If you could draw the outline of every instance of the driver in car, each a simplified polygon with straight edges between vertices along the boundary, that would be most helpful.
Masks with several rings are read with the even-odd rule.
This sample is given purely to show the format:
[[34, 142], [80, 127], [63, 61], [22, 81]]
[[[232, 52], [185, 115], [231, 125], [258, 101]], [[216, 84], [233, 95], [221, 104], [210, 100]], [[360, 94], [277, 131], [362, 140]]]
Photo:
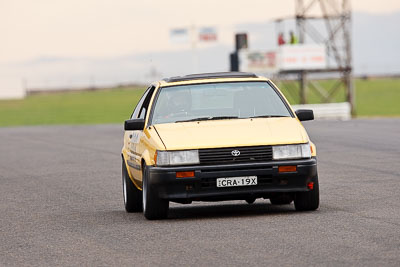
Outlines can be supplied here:
[[178, 90], [173, 93], [174, 94], [168, 95], [167, 94], [167, 98], [163, 98], [163, 100], [167, 100], [164, 102], [159, 104], [160, 106], [159, 111], [160, 109], [160, 114], [163, 114], [162, 118], [166, 118], [180, 116], [186, 116], [191, 109], [191, 94], [189, 90]]

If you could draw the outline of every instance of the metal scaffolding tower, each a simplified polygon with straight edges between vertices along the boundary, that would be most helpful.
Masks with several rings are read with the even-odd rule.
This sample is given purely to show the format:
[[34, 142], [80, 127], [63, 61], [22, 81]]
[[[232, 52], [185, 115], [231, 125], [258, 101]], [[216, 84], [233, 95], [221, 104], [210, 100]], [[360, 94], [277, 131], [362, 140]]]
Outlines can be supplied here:
[[[295, 19], [297, 31], [299, 39], [299, 43], [313, 43], [324, 44], [326, 47], [328, 63], [327, 68], [311, 70], [300, 70], [280, 71], [279, 76], [280, 80], [286, 80], [290, 76], [296, 75], [298, 79], [299, 88], [300, 96], [299, 94], [300, 103], [304, 104], [308, 103], [308, 92], [311, 91], [318, 96], [322, 103], [332, 102], [333, 99], [341, 89], [344, 89], [345, 100], [350, 103], [352, 113], [354, 116], [355, 105], [352, 78], [352, 61], [351, 38], [351, 13], [350, 0], [295, 0]], [[315, 81], [306, 78], [316, 73], [320, 76], [325, 75], [336, 80], [330, 88], [325, 88]], [[276, 24], [280, 24], [286, 19], [278, 19]], [[290, 83], [283, 83], [283, 85], [289, 87]]]

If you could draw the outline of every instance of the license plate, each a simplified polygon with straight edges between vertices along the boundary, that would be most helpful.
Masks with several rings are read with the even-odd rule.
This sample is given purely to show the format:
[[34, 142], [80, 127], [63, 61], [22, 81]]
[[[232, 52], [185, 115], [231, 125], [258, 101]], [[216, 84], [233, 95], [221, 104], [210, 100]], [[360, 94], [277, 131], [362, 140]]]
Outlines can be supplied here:
[[217, 187], [229, 187], [242, 186], [246, 186], [257, 185], [257, 176], [245, 176], [241, 177], [234, 177], [218, 178], [216, 179]]

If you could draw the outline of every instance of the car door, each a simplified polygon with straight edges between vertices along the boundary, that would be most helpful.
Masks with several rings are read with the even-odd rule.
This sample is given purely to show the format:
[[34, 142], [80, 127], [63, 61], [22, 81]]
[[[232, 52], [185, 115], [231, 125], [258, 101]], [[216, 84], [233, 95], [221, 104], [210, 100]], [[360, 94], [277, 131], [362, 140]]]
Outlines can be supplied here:
[[[137, 172], [134, 170], [138, 167], [136, 164], [136, 159], [137, 155], [135, 155], [135, 148], [137, 145], [137, 136], [139, 131], [125, 131], [125, 136], [128, 137], [128, 142], [126, 143], [127, 147], [127, 154], [128, 156], [126, 160], [127, 160], [128, 168], [136, 183], [137, 185], [139, 180], [137, 176]], [[130, 119], [134, 119], [139, 117], [139, 114], [144, 102], [144, 101], [149, 93], [150, 89], [150, 86], [145, 92], [139, 101], [131, 115]]]
[[[129, 170], [134, 179], [136, 184], [141, 187], [142, 185], [141, 160], [140, 141], [143, 135], [143, 130], [138, 130], [134, 131], [129, 131], [128, 151], [129, 155], [128, 160]], [[151, 85], [147, 90], [139, 102], [132, 115], [130, 119], [145, 119], [146, 117], [149, 104], [151, 98], [155, 87]]]

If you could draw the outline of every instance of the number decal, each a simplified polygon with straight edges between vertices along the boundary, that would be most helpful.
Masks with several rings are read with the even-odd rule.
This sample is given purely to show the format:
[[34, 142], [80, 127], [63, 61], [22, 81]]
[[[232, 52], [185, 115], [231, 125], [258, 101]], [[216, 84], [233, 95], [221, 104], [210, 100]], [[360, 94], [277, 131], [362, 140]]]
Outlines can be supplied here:
[[132, 132], [131, 142], [136, 144], [139, 143], [140, 136], [140, 132], [136, 131]]

